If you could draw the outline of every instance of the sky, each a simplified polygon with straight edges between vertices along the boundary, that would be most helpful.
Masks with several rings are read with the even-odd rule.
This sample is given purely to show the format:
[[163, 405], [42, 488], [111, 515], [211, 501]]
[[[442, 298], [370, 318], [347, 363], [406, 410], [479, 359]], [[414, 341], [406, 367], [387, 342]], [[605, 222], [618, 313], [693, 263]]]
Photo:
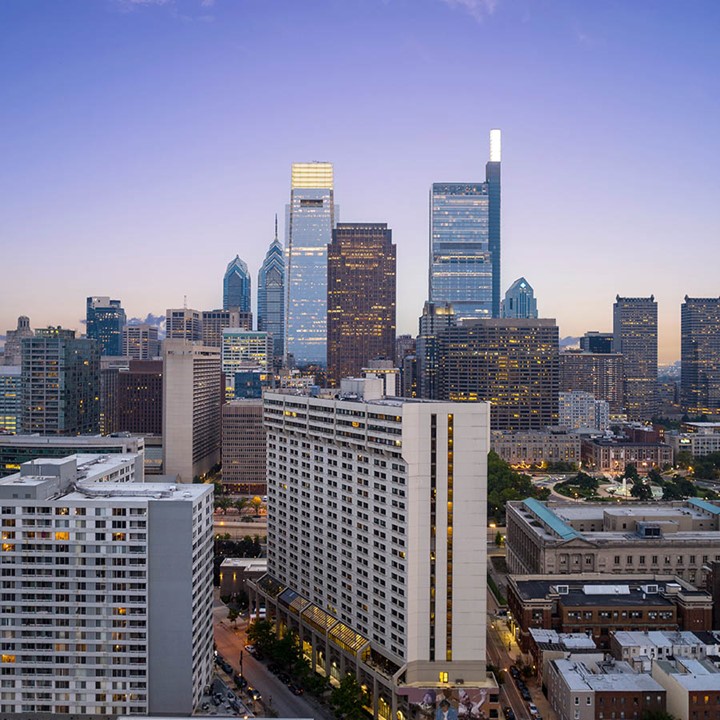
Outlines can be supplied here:
[[335, 197], [342, 222], [388, 222], [398, 249], [398, 333], [415, 333], [427, 291], [429, 186], [434, 182], [484, 181], [490, 128], [503, 132], [502, 289], [524, 275], [535, 290], [541, 317], [556, 317], [561, 337], [611, 329], [614, 296], [655, 296], [659, 305], [660, 363], [679, 360], [680, 305], [684, 297], [720, 296], [720, 43], [720, 4], [714, 0], [605, 0], [601, 2], [551, 0], [1, 0], [0, 5], [0, 332], [14, 328], [18, 314], [29, 315], [33, 327], [60, 325], [81, 330], [86, 295], [119, 297], [129, 316], [162, 315], [167, 307], [215, 308], [222, 305], [222, 275], [236, 253], [250, 265], [255, 294], [258, 268], [273, 237], [274, 215], [279, 214], [282, 238], [292, 162], [331, 161], [335, 169]]

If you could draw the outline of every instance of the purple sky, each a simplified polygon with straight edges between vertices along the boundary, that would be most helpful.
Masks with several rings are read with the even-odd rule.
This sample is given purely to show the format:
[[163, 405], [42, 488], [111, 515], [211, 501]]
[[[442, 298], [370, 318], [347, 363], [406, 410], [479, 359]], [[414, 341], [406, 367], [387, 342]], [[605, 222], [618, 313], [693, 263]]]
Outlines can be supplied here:
[[562, 336], [610, 328], [614, 295], [655, 295], [660, 305], [660, 362], [679, 358], [679, 315], [683, 296], [719, 296], [720, 186], [720, 47], [716, 41], [720, 3], [705, 1], [421, 0], [2, 0], [0, 8], [0, 332], [14, 327], [18, 314], [28, 314], [34, 327], [53, 323], [79, 328], [87, 294], [120, 297], [130, 317], [183, 305], [205, 310], [221, 305], [223, 270], [237, 252], [252, 269], [254, 295], [257, 269], [272, 238], [274, 213], [284, 216], [292, 161], [327, 160], [335, 164], [336, 194], [343, 221], [388, 222], [398, 248], [398, 332], [415, 332], [426, 293], [428, 190], [432, 182], [483, 180], [490, 127], [503, 130], [503, 291], [522, 274], [534, 285], [541, 316], [557, 318]]

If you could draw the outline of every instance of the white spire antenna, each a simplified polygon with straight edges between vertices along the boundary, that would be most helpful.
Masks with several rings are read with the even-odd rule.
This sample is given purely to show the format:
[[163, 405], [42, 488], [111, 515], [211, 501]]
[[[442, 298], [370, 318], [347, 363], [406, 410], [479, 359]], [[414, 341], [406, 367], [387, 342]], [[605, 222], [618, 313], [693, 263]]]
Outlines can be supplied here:
[[490, 162], [501, 162], [501, 129], [490, 129]]

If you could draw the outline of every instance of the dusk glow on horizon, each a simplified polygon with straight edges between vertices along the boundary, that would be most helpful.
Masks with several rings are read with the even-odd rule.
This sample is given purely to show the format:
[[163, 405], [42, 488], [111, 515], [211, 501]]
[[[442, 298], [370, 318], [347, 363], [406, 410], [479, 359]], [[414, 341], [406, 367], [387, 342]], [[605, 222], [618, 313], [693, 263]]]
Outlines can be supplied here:
[[692, 3], [611, 1], [602, 4], [539, 0], [96, 0], [5, 0], [0, 6], [0, 75], [3, 88], [0, 185], [0, 336], [26, 314], [35, 328], [53, 324], [84, 331], [85, 298], [96, 294], [120, 299], [129, 319], [184, 306], [204, 310], [222, 307], [224, 269], [237, 254], [249, 267], [255, 306], [258, 270], [274, 237], [276, 214], [282, 241], [293, 162], [332, 162], [337, 222], [387, 223], [397, 248], [397, 332], [414, 334], [428, 291], [428, 202], [432, 182], [484, 182], [492, 128], [502, 131], [502, 296], [514, 280], [524, 276], [534, 289], [541, 318], [556, 318], [561, 337], [611, 330], [614, 297], [655, 296], [659, 305], [659, 362], [671, 363], [680, 357], [680, 307], [684, 297], [719, 297], [720, 177], [720, 49], [716, 41], [720, 4], [707, 0]]

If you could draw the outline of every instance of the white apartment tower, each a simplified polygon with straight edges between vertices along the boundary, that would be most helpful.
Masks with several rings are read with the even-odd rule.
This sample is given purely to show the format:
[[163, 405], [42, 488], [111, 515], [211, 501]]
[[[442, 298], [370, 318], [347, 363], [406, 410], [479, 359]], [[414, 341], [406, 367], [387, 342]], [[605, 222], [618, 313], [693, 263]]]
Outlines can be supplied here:
[[195, 476], [200, 476], [207, 472], [220, 461], [221, 437], [221, 413], [222, 393], [220, 349], [180, 340], [166, 340], [164, 344], [163, 389], [163, 465], [165, 474], [178, 475], [182, 483], [192, 483]]
[[371, 397], [380, 383], [367, 382], [364, 394], [354, 379], [351, 392], [334, 399], [268, 391], [264, 395], [268, 482], [268, 574], [255, 585], [270, 614], [299, 632], [306, 656], [319, 672], [338, 679], [353, 671], [372, 697], [375, 718], [413, 717], [413, 707], [429, 688], [450, 697], [459, 687], [497, 702], [497, 687], [486, 672], [486, 535], [487, 455], [489, 447], [489, 406], [485, 403], [454, 403]]
[[212, 674], [213, 652], [212, 619], [213, 493], [210, 485], [181, 486], [142, 482], [142, 461], [136, 456], [79, 455], [60, 459], [44, 459], [24, 464], [19, 473], [0, 480], [1, 566], [1, 670], [0, 718], [46, 720], [79, 717], [104, 720], [121, 715], [191, 714]]

